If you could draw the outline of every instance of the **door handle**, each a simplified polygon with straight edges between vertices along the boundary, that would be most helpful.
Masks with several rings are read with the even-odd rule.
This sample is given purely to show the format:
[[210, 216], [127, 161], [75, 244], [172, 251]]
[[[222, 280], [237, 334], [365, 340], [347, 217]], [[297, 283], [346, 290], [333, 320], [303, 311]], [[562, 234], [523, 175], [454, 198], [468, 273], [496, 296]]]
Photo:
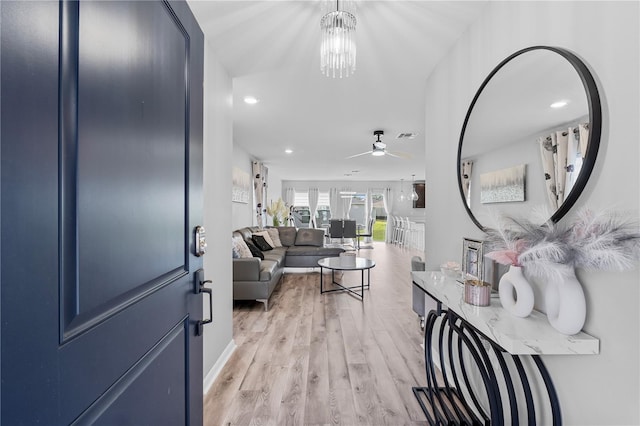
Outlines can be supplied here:
[[203, 332], [204, 325], [212, 323], [213, 318], [212, 295], [212, 289], [204, 287], [208, 283], [212, 283], [212, 280], [204, 280], [204, 271], [205, 270], [201, 269], [196, 272], [196, 288], [195, 290], [196, 294], [207, 293], [209, 300], [209, 319], [204, 319], [198, 320], [196, 324], [196, 336], [201, 336]]

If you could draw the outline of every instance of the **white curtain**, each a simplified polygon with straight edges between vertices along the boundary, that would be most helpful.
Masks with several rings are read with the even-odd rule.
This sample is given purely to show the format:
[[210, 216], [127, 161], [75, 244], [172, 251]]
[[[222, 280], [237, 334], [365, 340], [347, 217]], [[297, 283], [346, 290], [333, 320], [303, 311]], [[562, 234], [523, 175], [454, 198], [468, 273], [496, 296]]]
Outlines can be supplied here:
[[332, 220], [333, 219], [338, 219], [342, 218], [339, 211], [342, 207], [341, 200], [339, 196], [339, 192], [337, 188], [330, 188], [329, 193], [329, 207]]
[[579, 140], [579, 144], [580, 148], [581, 156], [584, 159], [586, 155], [588, 139], [589, 137], [589, 123], [583, 123], [578, 126]]
[[[349, 215], [352, 203], [353, 197], [352, 195], [347, 195], [349, 196], [345, 196], [345, 198], [341, 198], [342, 202], [342, 215], [341, 217], [345, 219], [349, 219]], [[353, 191], [349, 188], [343, 188], [342, 192], [351, 192]]]
[[266, 216], [264, 213], [264, 205], [266, 186], [266, 182], [264, 174], [264, 167], [262, 163], [257, 161], [252, 161], [252, 169], [254, 184], [254, 194], [256, 210], [256, 223], [259, 228], [264, 228]]
[[294, 226], [293, 219], [291, 215], [291, 209], [293, 206], [295, 199], [295, 192], [294, 188], [288, 186], [285, 190], [284, 198], [285, 197], [284, 201], [286, 205], [289, 209], [289, 213], [287, 221], [287, 225], [290, 226]]
[[373, 203], [372, 190], [368, 189], [366, 193], [365, 204], [365, 227], [368, 226], [369, 221], [372, 217]]
[[318, 188], [308, 188], [308, 197], [309, 203], [310, 215], [309, 228], [316, 228], [317, 226], [316, 219], [316, 215], [318, 206], [319, 192]]
[[546, 137], [542, 137], [538, 139], [543, 168], [547, 197], [551, 210], [554, 211], [558, 208], [558, 204], [555, 167], [554, 154], [556, 150], [556, 135], [554, 133]]
[[473, 161], [467, 160], [462, 162], [461, 167], [461, 180], [464, 193], [467, 205], [470, 209], [471, 206], [470, 199], [470, 189], [471, 179], [472, 173]]
[[569, 131], [556, 131], [556, 142], [557, 146], [554, 158], [556, 158], [554, 162], [556, 175], [556, 188], [557, 202], [558, 208], [564, 202], [565, 196], [566, 171], [567, 163], [567, 153], [568, 149]]
[[387, 218], [387, 223], [385, 237], [385, 242], [390, 242], [391, 240], [393, 225], [393, 220], [391, 216], [393, 205], [393, 193], [391, 188], [386, 188], [383, 193], [383, 203], [385, 211]]
[[588, 139], [588, 122], [566, 130], [553, 132], [549, 136], [539, 138], [540, 150], [548, 201], [550, 206], [554, 211], [561, 206], [572, 189], [579, 174], [582, 166], [582, 160], [586, 152], [586, 147]]

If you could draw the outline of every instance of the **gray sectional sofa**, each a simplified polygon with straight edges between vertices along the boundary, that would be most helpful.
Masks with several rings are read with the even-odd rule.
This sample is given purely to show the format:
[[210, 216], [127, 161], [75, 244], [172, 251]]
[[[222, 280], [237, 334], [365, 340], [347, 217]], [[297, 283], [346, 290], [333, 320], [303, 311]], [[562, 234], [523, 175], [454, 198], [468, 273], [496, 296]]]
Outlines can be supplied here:
[[[318, 267], [317, 261], [322, 258], [339, 256], [345, 250], [338, 247], [324, 247], [324, 231], [319, 229], [287, 227], [277, 227], [282, 246], [263, 252], [264, 260], [258, 257], [233, 259], [233, 294], [234, 300], [255, 300], [263, 303], [268, 311], [268, 300], [281, 278], [285, 267], [304, 268]], [[233, 236], [240, 236], [246, 241], [250, 241], [254, 232], [260, 231], [258, 227], [247, 227], [233, 231]]]

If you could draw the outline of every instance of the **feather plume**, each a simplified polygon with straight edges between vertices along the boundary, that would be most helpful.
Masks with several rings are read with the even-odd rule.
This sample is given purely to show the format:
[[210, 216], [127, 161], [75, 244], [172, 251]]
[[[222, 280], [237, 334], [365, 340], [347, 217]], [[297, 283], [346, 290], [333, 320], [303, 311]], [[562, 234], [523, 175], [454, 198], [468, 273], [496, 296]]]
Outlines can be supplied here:
[[633, 268], [640, 252], [640, 232], [637, 221], [612, 212], [605, 211], [596, 213], [584, 208], [577, 213], [575, 222], [568, 237], [567, 242], [575, 251], [575, 257], [574, 262], [575, 266], [587, 269], [622, 270]]
[[528, 274], [553, 279], [561, 279], [576, 267], [588, 269], [616, 270], [632, 269], [640, 258], [640, 228], [637, 220], [612, 211], [593, 212], [587, 209], [578, 211], [573, 224], [563, 226], [544, 218], [549, 218], [548, 212], [539, 210], [533, 213], [531, 219], [504, 216], [497, 220], [495, 228], [488, 229], [486, 243], [490, 251], [486, 256], [501, 263], [522, 266], [527, 270]]

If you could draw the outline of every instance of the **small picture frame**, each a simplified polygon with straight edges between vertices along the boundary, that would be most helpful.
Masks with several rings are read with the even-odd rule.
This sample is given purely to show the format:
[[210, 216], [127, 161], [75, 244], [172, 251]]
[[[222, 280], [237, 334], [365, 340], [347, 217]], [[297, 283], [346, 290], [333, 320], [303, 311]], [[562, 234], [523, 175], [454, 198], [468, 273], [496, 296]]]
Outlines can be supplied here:
[[465, 238], [463, 240], [462, 269], [463, 277], [483, 281], [483, 256], [484, 258], [483, 249], [483, 243], [482, 241]]

